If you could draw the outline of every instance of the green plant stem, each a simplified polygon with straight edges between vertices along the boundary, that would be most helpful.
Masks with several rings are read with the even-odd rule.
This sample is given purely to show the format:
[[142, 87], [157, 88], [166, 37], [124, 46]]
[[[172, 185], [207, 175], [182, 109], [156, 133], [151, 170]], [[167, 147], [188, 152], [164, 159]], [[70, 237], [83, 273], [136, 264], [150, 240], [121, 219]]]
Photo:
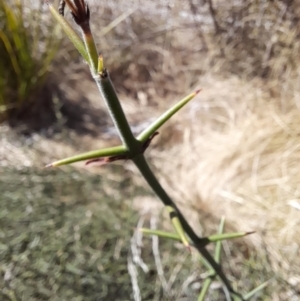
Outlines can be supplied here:
[[223, 282], [226, 287], [230, 292], [235, 293], [220, 266], [205, 248], [205, 246], [210, 242], [206, 239], [202, 239], [197, 236], [177, 207], [162, 187], [150, 168], [144, 156], [141, 152], [142, 146], [142, 142], [137, 140], [133, 135], [119, 100], [109, 76], [108, 72], [105, 70], [98, 75], [94, 77], [100, 92], [106, 104], [109, 113], [119, 133], [120, 138], [132, 156], [133, 161], [147, 182], [154, 192], [161, 200], [165, 206], [173, 207], [175, 212], [170, 213], [170, 218], [173, 218], [172, 214], [176, 213], [184, 230], [193, 242], [195, 247], [203, 256]]
[[[212, 282], [216, 275], [216, 272], [210, 267], [208, 267], [210, 271], [210, 275], [206, 278], [202, 286], [202, 288], [198, 298], [198, 301], [203, 301], [207, 293]], [[214, 258], [217, 263], [220, 264], [221, 250], [222, 245], [221, 241], [218, 241], [216, 245]], [[223, 233], [225, 220], [224, 217], [223, 217], [220, 224], [218, 234], [222, 235]]]
[[166, 206], [170, 206], [175, 209], [178, 215], [183, 227], [188, 235], [194, 243], [199, 241], [199, 237], [197, 236], [181, 214], [177, 207], [162, 187], [153, 173], [148, 164], [143, 154], [139, 154], [141, 155], [138, 155], [132, 159], [135, 164], [149, 185], [155, 193], [161, 200], [164, 204]]
[[83, 39], [85, 43], [86, 48], [89, 58], [90, 64], [90, 68], [93, 75], [95, 74], [97, 70], [98, 56], [97, 50], [90, 28], [89, 24], [86, 24], [86, 26], [84, 30], [82, 27], [82, 33]]
[[[150, 168], [143, 154], [145, 149], [144, 144], [157, 129], [161, 126], [175, 113], [199, 92], [198, 90], [188, 96], [164, 114], [154, 123], [138, 136], [136, 140], [131, 130], [119, 100], [109, 76], [107, 72], [103, 67], [102, 57], [98, 60], [98, 53], [89, 27], [84, 31], [85, 37], [85, 45], [78, 35], [56, 10], [49, 4], [51, 12], [56, 19], [63, 27], [66, 33], [90, 66], [91, 72], [108, 109], [109, 114], [112, 119], [122, 141], [123, 145], [120, 147], [110, 149], [109, 151], [127, 153], [139, 170], [144, 178], [157, 196], [159, 197], [169, 211], [170, 218], [178, 233], [182, 242], [189, 247], [189, 242], [185, 235], [187, 234], [195, 247], [202, 256], [202, 260], [207, 267], [212, 271], [210, 277], [217, 275], [222, 281], [234, 299], [246, 300], [266, 285], [264, 284], [246, 295], [244, 299], [234, 291], [222, 270], [218, 257], [220, 256], [221, 250], [221, 242], [217, 248], [215, 260], [210, 254], [205, 247], [210, 241], [210, 239], [198, 237], [166, 192], [162, 187]], [[209, 287], [212, 277], [204, 283], [203, 293], [200, 293], [199, 300], [203, 300]], [[73, 2], [66, 0], [74, 14], [79, 3], [78, 1]], [[63, 162], [68, 162], [77, 158], [72, 157]], [[122, 151], [122, 147], [127, 148]], [[176, 223], [173, 222], [176, 217]], [[95, 155], [94, 151], [91, 155]], [[95, 73], [97, 69], [98, 74]]]
[[206, 260], [223, 282], [226, 287], [231, 293], [235, 293], [229, 282], [226, 277], [222, 270], [220, 265], [213, 258], [203, 245], [201, 238], [198, 237], [190, 226], [185, 219], [177, 207], [162, 187], [150, 168], [143, 154], [139, 154], [132, 159], [135, 164], [149, 185], [155, 193], [161, 200], [165, 206], [169, 206], [173, 207], [176, 211], [183, 228], [187, 234], [193, 242], [195, 247], [201, 254]]
[[96, 82], [99, 90], [106, 104], [107, 108], [116, 128], [117, 128], [120, 138], [130, 153], [134, 153], [138, 148], [138, 150], [142, 147], [142, 142], [138, 141], [133, 135], [125, 115], [119, 100], [112, 83], [108, 74], [105, 70], [103, 74], [95, 77]]

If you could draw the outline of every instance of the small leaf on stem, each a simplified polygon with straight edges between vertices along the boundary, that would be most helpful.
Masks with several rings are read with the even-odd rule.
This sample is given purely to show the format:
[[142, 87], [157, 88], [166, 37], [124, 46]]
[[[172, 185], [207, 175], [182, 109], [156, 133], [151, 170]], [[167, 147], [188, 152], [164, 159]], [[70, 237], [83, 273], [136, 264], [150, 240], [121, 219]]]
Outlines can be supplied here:
[[262, 290], [268, 285], [269, 281], [267, 281], [263, 283], [245, 295], [243, 296], [243, 300], [246, 300], [244, 301], [248, 300], [254, 296], [254, 295]]
[[172, 107], [164, 113], [157, 119], [146, 129], [137, 137], [137, 139], [143, 142], [144, 142], [154, 133], [168, 120], [178, 111], [191, 100], [202, 90], [199, 89], [187, 96], [178, 103]]
[[171, 220], [172, 223], [182, 242], [184, 246], [186, 246], [189, 250], [191, 253], [191, 247], [189, 241], [183, 228], [178, 217], [178, 215], [176, 211], [173, 207], [169, 206], [166, 206], [167, 211], [168, 210]]
[[182, 242], [182, 241], [179, 235], [175, 233], [167, 232], [159, 230], [155, 230], [146, 228], [140, 228], [139, 231], [143, 232], [145, 234], [151, 235], [155, 235], [159, 237], [173, 240], [178, 242]]
[[101, 74], [103, 73], [104, 69], [103, 57], [100, 53], [98, 60], [98, 66], [97, 70], [98, 74], [102, 75]]
[[63, 159], [46, 165], [46, 167], [55, 167], [63, 165], [71, 164], [76, 162], [85, 161], [93, 159], [97, 159], [103, 157], [117, 156], [122, 155], [126, 155], [127, 151], [125, 147], [121, 145], [122, 146], [119, 146], [108, 148], [92, 151], [84, 153], [74, 156]]
[[85, 61], [89, 63], [89, 57], [85, 46], [83, 42], [79, 36], [70, 25], [58, 11], [54, 8], [52, 4], [47, 3], [50, 11], [53, 16], [60, 25], [75, 47], [79, 52], [81, 54]]

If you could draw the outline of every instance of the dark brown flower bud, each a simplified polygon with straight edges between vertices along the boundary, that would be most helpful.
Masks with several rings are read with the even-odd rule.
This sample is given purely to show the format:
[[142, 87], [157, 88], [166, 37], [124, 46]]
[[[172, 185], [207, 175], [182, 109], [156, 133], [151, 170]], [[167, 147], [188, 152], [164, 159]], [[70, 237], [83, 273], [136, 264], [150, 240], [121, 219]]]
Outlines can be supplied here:
[[87, 3], [83, 0], [74, 0], [74, 5], [75, 7], [76, 8], [71, 10], [71, 13], [75, 22], [84, 30], [83, 26], [84, 28], [88, 23], [89, 25], [90, 15], [90, 11]]

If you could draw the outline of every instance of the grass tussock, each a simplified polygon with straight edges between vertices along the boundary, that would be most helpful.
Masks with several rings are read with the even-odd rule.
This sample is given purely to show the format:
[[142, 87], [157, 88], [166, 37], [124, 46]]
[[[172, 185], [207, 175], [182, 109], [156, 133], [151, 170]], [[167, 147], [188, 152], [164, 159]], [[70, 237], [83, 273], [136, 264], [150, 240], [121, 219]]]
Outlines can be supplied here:
[[49, 123], [49, 119], [54, 118], [52, 94], [53, 85], [49, 77], [49, 68], [57, 51], [59, 43], [57, 27], [50, 23], [41, 11], [41, 4], [32, 10], [28, 10], [27, 6], [20, 1], [10, 1], [0, 0], [0, 22], [1, 26], [0, 39], [0, 54], [1, 58], [0, 65], [0, 123], [6, 120], [11, 124], [26, 122], [40, 125]]
[[[300, 228], [298, 223], [299, 217], [299, 210], [294, 204], [299, 202], [299, 159], [300, 153], [299, 122], [300, 112], [295, 109], [283, 115], [274, 104], [266, 101], [260, 103], [261, 99], [252, 98], [253, 94], [247, 96], [247, 90], [256, 88], [245, 83], [241, 87], [241, 80], [237, 81], [226, 81], [224, 94], [232, 96], [230, 105], [222, 99], [222, 95], [212, 98], [210, 93], [207, 89], [185, 114], [184, 127], [177, 131], [177, 143], [164, 153], [159, 152], [155, 155], [160, 158], [160, 162], [165, 162], [163, 173], [163, 177], [167, 177], [170, 191], [176, 190], [176, 197], [185, 200], [180, 203], [188, 202], [200, 211], [209, 212], [214, 216], [225, 215], [234, 229], [247, 230], [255, 230], [258, 234], [247, 237], [246, 241], [263, 253], [267, 252], [272, 269], [283, 279], [288, 282], [295, 278], [299, 284], [299, 258], [298, 253]], [[227, 91], [235, 88], [240, 90], [240, 96]], [[242, 96], [248, 103], [238, 103]], [[211, 85], [216, 86], [216, 78]]]

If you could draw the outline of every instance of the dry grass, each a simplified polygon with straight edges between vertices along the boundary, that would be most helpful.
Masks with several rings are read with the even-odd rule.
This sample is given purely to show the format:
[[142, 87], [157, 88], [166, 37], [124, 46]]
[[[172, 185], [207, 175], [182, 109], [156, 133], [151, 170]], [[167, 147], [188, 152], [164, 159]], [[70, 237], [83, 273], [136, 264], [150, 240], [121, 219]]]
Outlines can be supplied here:
[[[280, 265], [288, 271], [299, 245], [300, 229], [298, 224], [299, 212], [292, 204], [299, 201], [299, 179], [300, 175], [299, 164], [300, 146], [299, 111], [293, 110], [286, 114], [280, 114], [273, 104], [261, 104], [250, 94], [244, 98], [247, 102], [238, 103], [239, 99], [246, 95], [251, 85], [235, 80], [218, 82], [223, 88], [218, 89], [219, 94], [212, 99], [212, 88], [218, 85], [215, 77], [211, 86], [207, 87], [195, 102], [190, 110], [186, 110], [184, 125], [178, 130], [182, 138], [170, 149], [156, 155], [160, 158], [158, 165], [165, 162], [162, 169], [165, 177], [167, 174], [172, 187], [179, 188], [184, 199], [201, 209], [212, 212], [216, 216], [225, 215], [236, 229], [258, 231], [259, 235], [250, 236], [248, 241], [257, 247], [263, 248], [266, 243], [276, 266]], [[222, 93], [226, 94], [227, 102], [222, 99]], [[229, 92], [235, 89], [235, 93]]]
[[[247, 1], [213, 2], [214, 12], [212, 17], [208, 3], [192, 1], [171, 5], [160, 4], [161, 11], [147, 7], [154, 2], [133, 6], [121, 0], [119, 8], [112, 4], [92, 8], [93, 17], [99, 14], [94, 27], [105, 28], [112, 20], [134, 8], [134, 12], [121, 23], [105, 34], [98, 30], [96, 35], [117, 88], [120, 93], [124, 107], [134, 128], [144, 127], [144, 122], [158, 115], [171, 104], [196, 86], [203, 88], [199, 97], [180, 113], [164, 129], [147, 153], [161, 173], [162, 181], [169, 191], [185, 208], [187, 203], [195, 209], [191, 219], [196, 226], [199, 217], [209, 214], [210, 219], [205, 219], [206, 231], [215, 228], [216, 219], [224, 214], [234, 230], [256, 230], [257, 234], [248, 237], [245, 241], [250, 249], [257, 249], [259, 261], [267, 253], [269, 260], [266, 264], [281, 278], [294, 287], [299, 286], [299, 248], [300, 240], [299, 211], [294, 204], [300, 204], [300, 123], [300, 90], [298, 86], [300, 70], [297, 65], [299, 54], [298, 10], [295, 1]], [[69, 154], [100, 147], [104, 143], [115, 144], [116, 137], [108, 122], [97, 124], [99, 135], [93, 130], [93, 138], [81, 134], [74, 139], [65, 135], [70, 141], [65, 148], [63, 137], [56, 142], [50, 142], [42, 138], [34, 144], [45, 157]], [[104, 111], [96, 89], [91, 83], [88, 72], [80, 72], [78, 61], [74, 60], [66, 69], [58, 69], [57, 74], [61, 75], [61, 87], [66, 97], [76, 103], [83, 103], [98, 112]], [[297, 291], [287, 296], [275, 289], [271, 300], [288, 300], [293, 296], [297, 299]], [[183, 6], [189, 17], [179, 14]], [[84, 110], [87, 119], [90, 111]]]

